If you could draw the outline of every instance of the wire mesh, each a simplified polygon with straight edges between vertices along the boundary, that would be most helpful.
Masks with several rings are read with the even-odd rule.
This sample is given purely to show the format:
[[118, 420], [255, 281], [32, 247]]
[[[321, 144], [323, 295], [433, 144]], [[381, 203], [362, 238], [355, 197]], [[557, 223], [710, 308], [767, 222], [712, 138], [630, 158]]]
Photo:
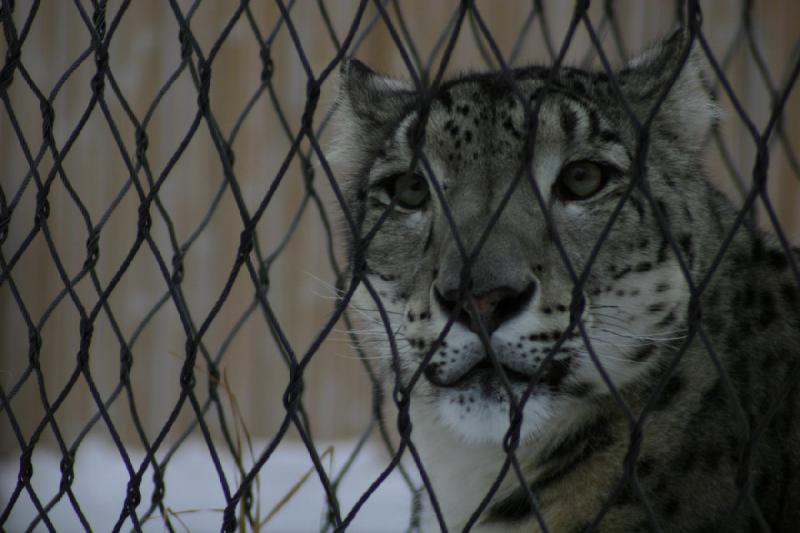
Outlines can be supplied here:
[[[503, 53], [485, 17], [486, 6], [466, 0], [453, 7], [448, 23], [435, 30], [427, 55], [417, 43], [416, 15], [398, 0], [361, 1], [338, 30], [333, 4], [275, 0], [279, 16], [269, 26], [260, 21], [250, 2], [242, 1], [231, 12], [212, 43], [200, 43], [191, 25], [203, 2], [168, 2], [180, 59], [143, 112], [135, 112], [108, 52], [125, 23], [131, 1], [72, 3], [90, 43], [49, 89], [37, 82], [25, 50], [42, 3], [3, 0], [0, 15], [6, 51], [0, 78], [0, 94], [16, 157], [25, 171], [16, 184], [0, 183], [0, 284], [28, 351], [4, 355], [25, 364], [9, 385], [0, 384], [0, 405], [19, 455], [17, 482], [0, 514], [0, 528], [26, 497], [37, 511], [28, 528], [60, 529], [48, 514], [66, 500], [85, 531], [93, 527], [73, 489], [75, 456], [89, 434], [101, 426], [110, 437], [128, 476], [126, 494], [113, 529], [142, 529], [147, 521], [160, 519], [171, 532], [176, 521], [165, 504], [165, 475], [177, 450], [192, 436], [201, 436], [217, 474], [224, 504], [219, 525], [224, 532], [259, 525], [252, 498], [257, 477], [290, 431], [301, 439], [328, 502], [323, 530], [345, 530], [385, 479], [399, 471], [414, 502], [407, 529], [419, 530], [422, 505], [429, 505], [441, 530], [448, 527], [414, 439], [410, 408], [411, 391], [456, 320], [452, 315], [408, 383], [384, 384], [369, 357], [357, 348], [372, 389], [371, 419], [345, 466], [332, 477], [311, 431], [304, 376], [339, 321], [354, 330], [346, 308], [359, 285], [370, 294], [382, 318], [395, 360], [399, 355], [382, 297], [367, 275], [366, 250], [392, 206], [372, 229], [362, 230], [349, 208], [320, 140], [331, 121], [333, 109], [321, 103], [323, 88], [332, 86], [345, 59], [355, 55], [372, 32], [385, 31], [418, 93], [419, 132], [424, 130], [431, 102], [445, 79], [459, 38], [472, 37], [484, 65], [510, 80], [532, 33], [541, 38], [556, 74], [580, 29], [589, 37], [582, 65], [598, 63], [624, 105], [609, 54], [625, 59], [632, 53], [619, 26], [620, 8], [613, 0], [602, 3], [599, 21], [589, 16], [589, 1], [576, 1], [561, 43], [547, 23], [548, 4], [538, 0], [516, 6], [522, 20], [508, 54]], [[574, 283], [569, 326], [517, 401], [482, 324], [478, 334], [509, 395], [513, 415], [503, 442], [505, 463], [466, 525], [467, 531], [478, 523], [507, 474], [517, 478], [531, 512], [542, 531], [549, 529], [516, 452], [520, 444], [521, 412], [536, 382], [567, 336], [581, 336], [613, 399], [625, 413], [630, 442], [620, 476], [607, 502], [612, 502], [629, 485], [646, 510], [649, 529], [666, 532], [640, 486], [636, 468], [644, 425], [668, 385], [671, 374], [692, 342], [703, 343], [733, 401], [742, 432], [739, 495], [732, 507], [748, 506], [760, 531], [771, 530], [757, 503], [747, 461], [784, 397], [800, 379], [800, 366], [795, 365], [760, 418], [754, 421], [736, 397], [729, 375], [701, 319], [699, 301], [734, 236], [760, 216], [778, 237], [798, 287], [800, 268], [768, 190], [771, 153], [779, 149], [795, 179], [800, 179], [800, 167], [787, 126], [786, 109], [800, 70], [800, 38], [792, 43], [792, 55], [780, 81], [775, 81], [753, 26], [756, 2], [742, 2], [735, 34], [722, 54], [711, 50], [700, 2], [691, 0], [669, 3], [672, 20], [687, 27], [690, 44], [701, 49], [711, 68], [714, 94], [730, 101], [734, 116], [744, 124], [757, 158], [751, 175], [741, 169], [731, 143], [716, 129], [710, 135], [742, 201], [739, 213], [704, 279], [692, 279], [682, 248], [643, 178], [651, 123], [685, 63], [689, 48], [647, 117], [625, 108], [638, 136], [633, 177], [583, 270], [574, 269], [556, 231], [552, 240]], [[647, 198], [689, 285], [691, 317], [688, 334], [642, 412], [631, 413], [591, 347], [590, 336], [580, 318], [586, 304], [583, 292], [591, 267], [619, 213], [635, 188]], [[221, 370], [232, 342], [253, 316], [261, 316], [263, 335], [270, 335], [287, 369], [280, 400], [283, 410], [276, 430], [247, 468], [230, 409], [223, 400], [224, 378]], [[273, 301], [274, 267], [298, 236], [301, 218], [312, 209], [318, 217], [338, 295], [336, 305], [303, 349], [290, 339]], [[144, 426], [133, 384], [134, 364], [143, 356], [136, 341], [168, 307], [182, 328], [184, 344], [175, 402], [162, 406], [164, 421], [155, 433]], [[207, 132], [223, 179], [189, 232], [177, 231], [178, 217], [161, 197], [200, 132]], [[106, 145], [121, 158], [127, 175], [111, 201], [100, 209], [76, 187], [65, 163], [89, 121], [99, 116], [105, 125]], [[194, 288], [184, 283], [190, 255], [223, 205], [229, 203], [238, 217], [238, 245], [206, 310], [192, 303]], [[234, 147], [247, 119], [266, 102], [287, 144], [267, 185], [255, 198], [238, 175]], [[261, 62], [258, 80], [229, 124], [221, 122], [212, 91], [223, 47], [245, 31]], [[549, 226], [556, 227], [530, 168], [519, 171], [473, 249], [465, 245], [436, 174], [422, 149], [422, 135], [417, 133], [412, 165], [426, 169], [467, 272], [514, 192], [525, 183], [532, 189]], [[179, 96], [196, 100], [191, 120], [161, 170], [150, 163], [152, 122], [172, 93], [186, 90], [179, 80], [188, 75], [193, 91]], [[76, 323], [78, 346], [67, 380], [53, 393], [40, 357], [43, 343], [53, 342], [46, 330], [57, 310], [66, 306]], [[158, 273], [160, 295], [130, 326], [119, 319], [112, 297], [144, 255]], [[341, 507], [336, 491], [365, 442], [376, 434], [392, 459], [351, 508]], [[726, 73], [739, 47], [747, 48], [770, 98], [767, 125], [757, 127]], [[97, 267], [114, 213], [129, 201], [136, 205], [135, 237], [112, 275], [104, 279]], [[18, 281], [32, 274], [18, 265], [38, 241], [62, 284], [40, 313]], [[285, 111], [287, 95], [273, 57], [273, 44], [280, 35], [288, 39], [305, 77], [302, 117], [294, 125]], [[50, 197], [55, 187], [66, 191], [85, 243], [79, 268], [64, 259], [51, 216]], [[293, 165], [299, 167], [304, 189], [295, 210], [268, 253], [259, 237], [267, 214], [279, 209], [276, 198]], [[93, 70], [86, 103], [66, 137], [56, 133], [58, 98], [72, 76], [85, 67]], [[44, 498], [33, 489], [34, 453], [45, 437], [52, 438], [61, 457], [61, 480], [56, 494]], [[75, 436], [67, 436], [56, 416], [76, 390], [85, 386], [92, 400], [92, 416]], [[310, 8], [322, 19], [330, 50], [322, 68], [313, 68], [306, 38], [296, 21]], [[97, 329], [112, 337], [119, 352], [117, 381], [100, 383], [91, 365]], [[36, 143], [23, 124], [11, 88], [35, 100], [41, 112], [41, 142]], [[531, 103], [515, 89], [511, 91], [529, 116], [523, 160], [533, 158], [541, 98]], [[27, 431], [18, 400], [25, 388], [33, 388], [45, 414]], [[231, 320], [225, 321], [226, 303], [244, 279], [250, 303]], [[333, 220], [338, 217], [356, 245], [344, 264], [338, 253]], [[127, 411], [143, 458], [130, 454], [131, 441], [120, 432], [119, 409]], [[151, 501], [142, 502], [140, 487], [149, 474], [155, 487]], [[11, 226], [33, 218], [20, 238], [8, 240]], [[217, 351], [206, 340], [214, 327], [225, 329]], [[603, 506], [586, 531], [597, 530], [612, 503]], [[232, 456], [239, 476], [231, 480], [222, 465]], [[396, 407], [393, 423], [383, 415], [387, 397]], [[465, 296], [464, 305], [479, 316], [475, 300]], [[154, 235], [154, 224], [166, 229], [167, 240]], [[461, 292], [467, 294], [468, 277], [463, 278]]]

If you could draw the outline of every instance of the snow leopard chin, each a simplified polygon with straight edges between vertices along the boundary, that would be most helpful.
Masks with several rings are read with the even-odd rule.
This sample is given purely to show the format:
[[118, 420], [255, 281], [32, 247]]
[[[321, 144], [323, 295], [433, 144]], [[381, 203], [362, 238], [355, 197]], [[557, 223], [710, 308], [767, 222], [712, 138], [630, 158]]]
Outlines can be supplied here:
[[[439, 422], [461, 440], [467, 446], [483, 446], [502, 445], [510, 430], [509, 402], [505, 400], [490, 402], [478, 402], [466, 405], [459, 402], [456, 398], [442, 398], [428, 408], [436, 411]], [[547, 428], [552, 425], [557, 409], [554, 401], [546, 395], [534, 395], [526, 402], [522, 411], [522, 422], [519, 429], [520, 442], [527, 443], [535, 441], [537, 437], [547, 433]], [[519, 397], [524, 389], [516, 386]], [[558, 415], [562, 417], [564, 412]]]

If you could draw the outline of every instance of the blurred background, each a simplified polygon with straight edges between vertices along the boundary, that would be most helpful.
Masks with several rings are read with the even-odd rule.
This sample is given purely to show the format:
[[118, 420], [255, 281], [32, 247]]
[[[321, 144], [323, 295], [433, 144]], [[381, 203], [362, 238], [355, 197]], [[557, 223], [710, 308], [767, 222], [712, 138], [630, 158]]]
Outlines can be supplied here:
[[[198, 329], [209, 319], [196, 367], [198, 402], [207, 401], [210, 377], [205, 357], [218, 361], [221, 400], [204, 416], [213, 440], [223, 440], [219, 409], [230, 425], [241, 422], [256, 439], [271, 439], [286, 416], [282, 399], [289, 375], [283, 354], [254, 295], [256, 284], [245, 267], [229, 282], [243, 224], [207, 121], [197, 119], [197, 50], [185, 62], [176, 14], [168, 2], [132, 1], [115, 24], [122, 1], [107, 2], [105, 31], [112, 31], [103, 106], [93, 104], [91, 84], [96, 68], [89, 29], [95, 10], [91, 2], [14, 2], [13, 25], [24, 39], [18, 68], [0, 106], [0, 184], [5, 212], [12, 208], [2, 252], [3, 269], [12, 264], [0, 287], [0, 385], [26, 442], [44, 419], [43, 392], [50, 402], [65, 395], [53, 418], [67, 447], [86, 436], [108, 439], [111, 433], [103, 420], [86, 427], [99, 411], [91, 387], [109, 404], [110, 419], [125, 446], [142, 447], [132, 412], [150, 443], [157, 437], [178, 401], [187, 327]], [[298, 46], [316, 76], [331, 62], [352, 23], [359, 4], [351, 0], [287, 2], [291, 26], [283, 20], [278, 3], [254, 1], [240, 14], [238, 2], [181, 0], [172, 4], [183, 13], [205, 58], [212, 52], [209, 105], [216, 127], [229, 144], [242, 202], [252, 216], [285, 163], [287, 170], [258, 224], [253, 262], [263, 261], [268, 301], [296, 358], [306, 353], [335, 309], [336, 270], [344, 265], [339, 239], [339, 210], [327, 178], [303, 139], [299, 156], [286, 161], [306, 104], [306, 74]], [[759, 130], [765, 126], [777, 94], [782, 90], [798, 53], [800, 3], [791, 0], [747, 1], [702, 1], [704, 35], [748, 116]], [[302, 402], [315, 440], [357, 439], [371, 423], [372, 384], [340, 321], [306, 367]], [[382, 72], [405, 78], [409, 72], [383, 16], [388, 17], [413, 64], [438, 67], [458, 1], [383, 0], [383, 14], [369, 2], [350, 51]], [[475, 4], [501, 52], [511, 64], [549, 63], [562, 45], [574, 7], [569, 1], [494, 2], [483, 0]], [[614, 65], [675, 27], [683, 10], [674, 1], [594, 1], [588, 16]], [[769, 192], [786, 235], [794, 242], [800, 240], [800, 171], [794, 151], [800, 146], [800, 92], [794, 87], [770, 145]], [[725, 114], [718, 133], [709, 140], [709, 173], [735, 201], [749, 188], [755, 153], [753, 138], [725, 92], [715, 82]], [[487, 69], [497, 65], [473, 15], [466, 18], [446, 72]], [[157, 255], [146, 242], [129, 258], [137, 236], [140, 201], [126, 160], [137, 167], [137, 124], [144, 124], [148, 142], [137, 178], [146, 194], [152, 181], [164, 179], [150, 212]], [[79, 302], [89, 313], [121, 267], [125, 270], [94, 323], [88, 363], [93, 383], [75, 373], [80, 341]], [[584, 24], [579, 25], [565, 57], [568, 65], [599, 66]], [[158, 259], [171, 277], [176, 249], [182, 252], [182, 301], [192, 325], [181, 322]], [[43, 143], [43, 118], [37, 91], [52, 100], [54, 147], [67, 153], [57, 169], [51, 147]], [[47, 232], [33, 231], [38, 192], [36, 181], [51, 178]], [[16, 458], [21, 450], [6, 408], [0, 415], [0, 452]], [[336, 71], [324, 82], [313, 125], [320, 129], [334, 99]], [[174, 444], [197, 417], [186, 403], [165, 438], [165, 446]], [[86, 271], [88, 228], [100, 225], [99, 254], [93, 274]], [[39, 374], [29, 365], [29, 323], [40, 331]], [[130, 393], [118, 389], [124, 351], [120, 339], [130, 347]], [[46, 447], [57, 441], [51, 424], [36, 435]], [[329, 146], [331, 123], [319, 135], [323, 147]], [[0, 38], [0, 52], [6, 57], [9, 41]], [[72, 279], [73, 295], [65, 291], [65, 279]], [[35, 177], [28, 157], [37, 160]], [[291, 427], [289, 441], [299, 436]]]

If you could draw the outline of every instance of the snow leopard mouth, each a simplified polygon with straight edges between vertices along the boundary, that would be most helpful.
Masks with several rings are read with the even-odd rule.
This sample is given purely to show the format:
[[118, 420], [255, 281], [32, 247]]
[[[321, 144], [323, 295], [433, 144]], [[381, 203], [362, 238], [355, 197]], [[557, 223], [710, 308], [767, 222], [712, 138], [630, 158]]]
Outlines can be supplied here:
[[[425, 372], [426, 377], [435, 387], [464, 389], [479, 385], [485, 388], [491, 386], [500, 386], [502, 382], [499, 374], [489, 357], [485, 356], [459, 377], [455, 380], [447, 381], [440, 379], [437, 374], [435, 365], [430, 365]], [[530, 385], [532, 380], [536, 376], [533, 385], [545, 385], [551, 390], [556, 390], [567, 375], [570, 367], [570, 358], [558, 360], [551, 360], [547, 363], [547, 367], [541, 371], [537, 368], [533, 368], [530, 373], [524, 373], [504, 365], [500, 364], [507, 379], [513, 385], [517, 384]]]

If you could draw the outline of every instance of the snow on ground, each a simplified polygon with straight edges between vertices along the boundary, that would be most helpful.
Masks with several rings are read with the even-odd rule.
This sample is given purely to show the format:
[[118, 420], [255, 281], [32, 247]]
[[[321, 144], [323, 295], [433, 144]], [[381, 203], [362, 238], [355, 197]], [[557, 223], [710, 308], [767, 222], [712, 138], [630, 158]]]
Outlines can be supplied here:
[[[164, 503], [179, 516], [190, 532], [220, 531], [224, 501], [223, 491], [206, 446], [201, 440], [185, 442], [168, 465], [165, 478], [166, 492]], [[120, 515], [129, 477], [121, 457], [112, 443], [99, 440], [88, 440], [80, 446], [75, 460], [73, 490], [84, 514], [95, 531], [110, 531]], [[348, 531], [369, 533], [405, 531], [410, 520], [411, 492], [396, 469], [376, 490], [357, 515]], [[280, 445], [260, 473], [260, 489], [261, 517], [265, 517], [291, 490], [311, 468], [311, 461], [302, 443], [286, 441]], [[312, 473], [301, 487], [261, 531], [279, 532], [319, 532], [324, 509], [324, 491], [316, 473]], [[338, 494], [343, 517], [390, 461], [387, 452], [376, 443], [366, 445], [339, 488]], [[61, 477], [60, 455], [51, 449], [37, 450], [33, 458], [33, 487], [44, 505], [58, 490]], [[23, 490], [3, 528], [10, 533], [25, 531], [36, 513], [30, 496]], [[5, 508], [17, 483], [20, 458], [12, 456], [0, 457], [0, 513]], [[58, 533], [84, 530], [66, 496], [48, 514]], [[333, 443], [333, 473], [339, 472], [356, 443], [352, 441]], [[152, 472], [149, 468], [141, 484], [141, 501], [136, 512], [143, 513], [149, 506], [153, 489]], [[157, 513], [142, 527], [146, 531], [163, 531], [166, 527]], [[229, 460], [222, 465], [229, 484], [235, 491], [236, 479], [233, 463]], [[128, 450], [135, 470], [145, 457], [142, 450]], [[267, 442], [258, 442], [253, 445], [257, 453], [266, 448]], [[173, 518], [172, 523], [178, 532], [182, 529], [179, 522]], [[329, 473], [330, 460], [325, 456], [323, 463]], [[317, 447], [321, 455], [328, 446], [323, 444]], [[47, 531], [41, 522], [35, 531]], [[130, 520], [122, 530], [132, 529]]]

